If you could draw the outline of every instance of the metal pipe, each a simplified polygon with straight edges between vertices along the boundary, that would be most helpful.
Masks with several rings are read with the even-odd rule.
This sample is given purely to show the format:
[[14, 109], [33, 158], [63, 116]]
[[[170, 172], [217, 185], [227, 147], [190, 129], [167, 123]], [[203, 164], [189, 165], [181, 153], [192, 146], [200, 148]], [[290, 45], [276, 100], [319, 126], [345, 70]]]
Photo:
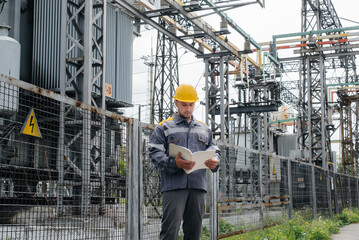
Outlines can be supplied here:
[[276, 60], [277, 59], [276, 42], [278, 38], [290, 37], [307, 35], [320, 34], [324, 33], [339, 32], [354, 30], [358, 30], [359, 28], [359, 26], [356, 26], [352, 27], [339, 28], [331, 29], [319, 30], [313, 31], [301, 32], [286, 34], [274, 35], [272, 36], [273, 42], [272, 40], [273, 48], [273, 56]]
[[326, 121], [328, 116], [327, 115], [328, 110], [327, 107], [327, 98], [325, 97], [326, 93], [326, 81], [325, 77], [324, 60], [323, 55], [319, 55], [320, 67], [320, 81], [321, 101], [321, 111], [320, 109], [321, 115], [321, 134], [322, 156], [322, 166], [324, 169], [328, 169], [328, 162], [327, 164], [328, 158], [328, 154], [329, 150], [327, 144], [327, 136]]

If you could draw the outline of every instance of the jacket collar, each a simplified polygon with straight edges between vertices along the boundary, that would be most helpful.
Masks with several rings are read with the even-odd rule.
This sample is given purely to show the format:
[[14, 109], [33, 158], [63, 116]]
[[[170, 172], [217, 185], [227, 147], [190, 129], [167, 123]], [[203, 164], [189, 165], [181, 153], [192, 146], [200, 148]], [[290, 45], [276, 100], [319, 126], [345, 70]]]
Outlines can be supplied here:
[[[176, 125], [182, 122], [187, 122], [187, 119], [186, 119], [182, 117], [177, 113], [174, 113], [173, 116], [174, 121]], [[192, 116], [192, 120], [189, 124], [199, 125], [199, 123], [193, 115]]]

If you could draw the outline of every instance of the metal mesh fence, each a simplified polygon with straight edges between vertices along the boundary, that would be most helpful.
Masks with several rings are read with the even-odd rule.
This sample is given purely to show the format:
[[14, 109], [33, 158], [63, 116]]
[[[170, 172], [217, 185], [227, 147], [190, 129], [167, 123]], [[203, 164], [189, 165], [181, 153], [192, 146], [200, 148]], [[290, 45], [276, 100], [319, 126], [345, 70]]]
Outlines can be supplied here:
[[317, 206], [318, 213], [329, 216], [327, 215], [329, 215], [328, 209], [329, 211], [329, 207], [328, 200], [329, 202], [327, 191], [328, 191], [327, 184], [328, 180], [329, 180], [327, 172], [322, 171], [321, 169], [317, 169], [315, 168], [314, 170], [315, 182], [314, 182]]
[[[32, 85], [0, 75], [0, 230], [0, 239], [157, 239], [161, 228], [162, 206], [159, 171], [150, 160], [147, 151], [148, 141], [155, 126], [150, 125], [103, 110], [91, 107]], [[303, 160], [277, 156], [267, 152], [252, 150], [238, 146], [219, 143], [222, 154], [218, 175], [208, 171], [208, 183], [209, 189], [206, 199], [206, 207], [202, 231], [202, 239], [213, 239], [215, 235], [220, 238], [282, 223], [291, 217], [294, 211], [300, 211], [304, 218], [311, 219], [319, 215], [331, 216], [349, 207], [359, 207], [358, 178], [333, 172], [307, 163]]]
[[[220, 177], [220, 194], [218, 200], [219, 232], [219, 237], [222, 238], [227, 236], [257, 229], [269, 226], [283, 222], [288, 216], [289, 195], [288, 194], [288, 166], [287, 161], [268, 155], [264, 155], [254, 151], [236, 146], [230, 147], [221, 146], [221, 150], [222, 154], [227, 155], [227, 159], [221, 159], [221, 161], [227, 161], [227, 163], [222, 162], [219, 175], [227, 175], [226, 177]], [[232, 178], [228, 181], [228, 175], [222, 171], [226, 168], [226, 164], [231, 167]], [[222, 181], [226, 179], [227, 187]]]
[[88, 110], [47, 97], [40, 93], [16, 87], [0, 81], [0, 153], [0, 166], [1, 170], [0, 179], [0, 239], [97, 239], [124, 238], [127, 219], [126, 203], [127, 195], [127, 165], [128, 154], [127, 145], [127, 123], [113, 118], [94, 113]]
[[160, 231], [161, 222], [162, 214], [162, 203], [160, 187], [160, 172], [151, 161], [147, 153], [147, 148], [150, 137], [152, 133], [152, 130], [148, 128], [143, 128], [142, 133], [142, 141], [143, 147], [142, 154], [142, 158], [144, 173], [143, 183], [144, 201], [143, 201], [145, 216], [146, 216], [142, 221], [144, 227], [143, 232], [143, 239], [157, 239], [159, 235]]
[[358, 180], [355, 178], [351, 177], [350, 179], [351, 183], [350, 184], [351, 188], [350, 193], [351, 191], [352, 206], [350, 207], [357, 207], [359, 206], [358, 203]]

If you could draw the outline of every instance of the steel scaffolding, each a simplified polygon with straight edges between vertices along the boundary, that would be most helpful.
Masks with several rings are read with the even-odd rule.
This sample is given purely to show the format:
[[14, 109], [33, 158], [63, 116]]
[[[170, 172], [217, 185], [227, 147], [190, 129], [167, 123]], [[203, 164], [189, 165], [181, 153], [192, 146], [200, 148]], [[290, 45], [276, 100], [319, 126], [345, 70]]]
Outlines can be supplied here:
[[[166, 35], [158, 31], [157, 40], [157, 44], [155, 66], [155, 70], [153, 90], [154, 95], [152, 99], [151, 108], [151, 123], [158, 123], [168, 118], [173, 115], [174, 109], [173, 98], [175, 91], [179, 84], [178, 63], [178, 58], [177, 43]], [[160, 18], [159, 20], [162, 27], [170, 31], [176, 31], [175, 27], [170, 25]]]
[[[327, 91], [327, 85], [333, 78], [329, 78], [325, 75], [326, 69], [332, 69], [344, 67], [346, 74], [342, 79], [346, 83], [356, 79], [355, 56], [351, 55], [351, 50], [336, 50], [334, 54], [342, 54], [334, 60], [328, 58], [327, 55], [318, 49], [317, 41], [312, 39], [314, 36], [308, 35], [307, 45], [314, 51], [298, 51], [301, 53], [300, 76], [300, 118], [298, 126], [299, 143], [300, 148], [304, 150], [309, 161], [327, 168], [328, 164], [331, 160], [331, 150], [330, 137], [333, 133], [330, 131], [334, 130], [329, 120], [329, 116], [328, 112], [332, 110], [328, 104]], [[314, 31], [327, 30], [333, 29], [333, 32], [325, 32], [330, 34], [341, 33], [334, 30], [342, 27], [331, 1], [316, 1], [302, 0], [302, 33]], [[343, 111], [344, 115], [352, 114], [347, 111]], [[334, 82], [340, 79], [334, 78]], [[347, 116], [343, 119], [349, 119]], [[343, 138], [348, 138], [344, 135]]]
[[[105, 74], [106, 38], [106, 7], [107, 1], [83, 0], [68, 0], [62, 2], [61, 55], [62, 53], [60, 78], [61, 80], [61, 94], [69, 96], [86, 104], [105, 109]], [[60, 153], [58, 162], [59, 178], [58, 199], [58, 213], [61, 213], [63, 209], [63, 194], [65, 186], [64, 178], [65, 166], [64, 160], [70, 164], [74, 172], [74, 178], [70, 180], [74, 186], [74, 190], [78, 195], [77, 196], [74, 212], [80, 212], [84, 217], [89, 215], [90, 196], [91, 188], [99, 185], [101, 190], [100, 215], [104, 212], [105, 198], [105, 156], [104, 152], [105, 126], [105, 117], [97, 118], [93, 117], [89, 111], [83, 111], [79, 112], [71, 107], [67, 110], [61, 103], [61, 119], [64, 120], [67, 114], [75, 114], [79, 121], [71, 124], [61, 120], [59, 149]], [[98, 162], [100, 166], [95, 176], [91, 175], [91, 170]], [[74, 137], [66, 133], [66, 129], [71, 129], [77, 131]], [[72, 156], [68, 155], [66, 149], [73, 150], [79, 152]], [[66, 92], [68, 86], [72, 86], [75, 92]], [[80, 151], [78, 151], [79, 143], [81, 144]]]

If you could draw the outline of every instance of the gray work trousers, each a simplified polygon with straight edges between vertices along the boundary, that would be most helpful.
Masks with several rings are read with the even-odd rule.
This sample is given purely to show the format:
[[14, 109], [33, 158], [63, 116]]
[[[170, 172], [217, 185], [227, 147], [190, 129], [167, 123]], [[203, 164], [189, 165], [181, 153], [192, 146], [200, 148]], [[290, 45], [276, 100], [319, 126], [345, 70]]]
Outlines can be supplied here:
[[177, 240], [179, 230], [181, 225], [181, 221], [183, 220], [183, 224], [184, 240], [200, 240], [202, 227], [202, 221], [204, 213], [205, 206], [205, 196], [206, 192], [204, 190], [196, 189], [179, 189], [163, 192], [162, 195], [163, 215], [162, 222], [162, 226], [159, 239], [162, 240]]

